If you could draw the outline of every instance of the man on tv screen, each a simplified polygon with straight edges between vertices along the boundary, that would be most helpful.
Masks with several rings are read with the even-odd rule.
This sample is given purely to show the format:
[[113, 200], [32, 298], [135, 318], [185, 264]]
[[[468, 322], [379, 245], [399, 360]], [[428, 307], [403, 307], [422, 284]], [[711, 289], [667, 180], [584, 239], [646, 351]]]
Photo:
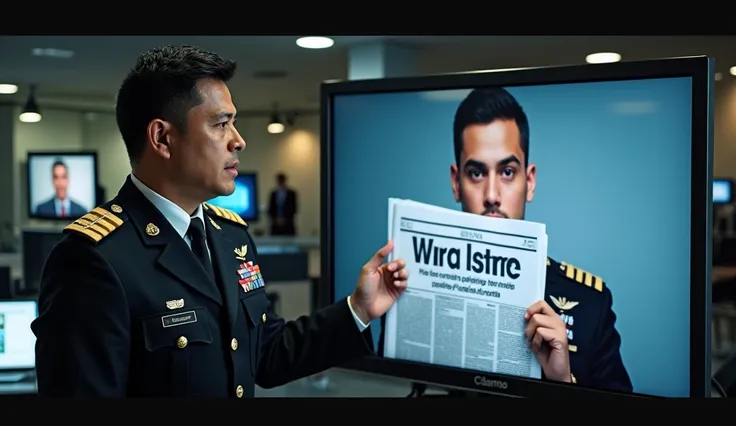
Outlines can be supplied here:
[[47, 217], [60, 217], [58, 218], [70, 217], [75, 218], [83, 215], [87, 212], [81, 205], [69, 198], [68, 193], [69, 182], [68, 167], [63, 161], [59, 159], [54, 162], [52, 166], [52, 176], [55, 195], [50, 199], [39, 204], [36, 209], [36, 215]]
[[[513, 96], [502, 88], [474, 89], [461, 103], [456, 111], [453, 128], [455, 161], [450, 167], [451, 185], [455, 200], [462, 204], [462, 211], [499, 218], [524, 219], [526, 204], [533, 200], [536, 183], [536, 166], [528, 162], [529, 146], [529, 124], [526, 114]], [[615, 326], [616, 317], [612, 309], [612, 294], [602, 279], [569, 264], [548, 258], [544, 305], [553, 306], [566, 325], [571, 371], [576, 383], [600, 389], [628, 392], [632, 392], [632, 384], [619, 352], [621, 340]]]

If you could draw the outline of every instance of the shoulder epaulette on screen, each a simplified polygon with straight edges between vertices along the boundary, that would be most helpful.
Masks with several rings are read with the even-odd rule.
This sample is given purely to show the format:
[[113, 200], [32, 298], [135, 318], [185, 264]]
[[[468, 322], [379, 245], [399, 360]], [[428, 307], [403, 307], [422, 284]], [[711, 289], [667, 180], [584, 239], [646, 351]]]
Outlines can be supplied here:
[[594, 289], [602, 293], [605, 284], [602, 278], [562, 261], [561, 264], [564, 267], [563, 271], [566, 277], [578, 283]]
[[239, 215], [232, 211], [206, 203], [204, 203], [203, 207], [206, 211], [214, 213], [217, 216], [221, 218], [241, 225], [247, 227], [248, 225]]
[[107, 210], [101, 207], [97, 207], [65, 227], [64, 233], [74, 232], [85, 236], [97, 243], [108, 236], [118, 228], [123, 225], [124, 221], [119, 217]]

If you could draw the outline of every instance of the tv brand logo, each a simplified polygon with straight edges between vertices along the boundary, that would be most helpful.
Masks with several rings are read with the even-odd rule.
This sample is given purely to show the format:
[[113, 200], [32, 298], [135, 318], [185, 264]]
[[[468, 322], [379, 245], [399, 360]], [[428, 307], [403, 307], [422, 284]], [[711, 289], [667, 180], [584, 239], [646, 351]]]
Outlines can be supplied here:
[[509, 384], [505, 381], [497, 380], [491, 380], [484, 376], [474, 376], [474, 385], [490, 388], [507, 390]]

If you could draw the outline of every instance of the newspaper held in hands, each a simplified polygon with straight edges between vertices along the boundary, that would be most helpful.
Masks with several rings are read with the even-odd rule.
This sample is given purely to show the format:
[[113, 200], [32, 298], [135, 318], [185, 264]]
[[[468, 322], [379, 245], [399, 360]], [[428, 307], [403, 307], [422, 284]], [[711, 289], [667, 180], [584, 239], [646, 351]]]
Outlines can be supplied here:
[[392, 198], [389, 202], [388, 237], [395, 242], [391, 258], [404, 258], [409, 275], [408, 288], [387, 314], [384, 335], [384, 357], [467, 369], [541, 379], [541, 367], [529, 347], [524, 334], [526, 324], [524, 313], [529, 306], [544, 298], [546, 270], [547, 238], [545, 225], [526, 221], [485, 217], [412, 201]]

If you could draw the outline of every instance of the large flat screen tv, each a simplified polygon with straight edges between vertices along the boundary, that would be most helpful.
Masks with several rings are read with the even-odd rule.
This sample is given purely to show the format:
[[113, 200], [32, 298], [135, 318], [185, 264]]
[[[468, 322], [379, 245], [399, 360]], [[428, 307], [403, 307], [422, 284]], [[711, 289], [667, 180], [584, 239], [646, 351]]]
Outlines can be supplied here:
[[[360, 267], [387, 239], [388, 198], [403, 198], [478, 214], [494, 209], [505, 212], [507, 217], [545, 223], [549, 239], [545, 301], [566, 324], [569, 361], [575, 384], [516, 375], [501, 358], [509, 349], [507, 339], [492, 332], [494, 325], [482, 322], [449, 290], [413, 291], [410, 277], [407, 291], [399, 298], [397, 327], [388, 330], [381, 318], [372, 324], [376, 353], [344, 367], [457, 389], [517, 396], [579, 395], [681, 397], [710, 395], [710, 294], [712, 187], [712, 60], [701, 56], [651, 61], [326, 83], [322, 87], [322, 260], [323, 304], [350, 296]], [[397, 344], [388, 350], [382, 345], [385, 333], [395, 333]], [[503, 310], [489, 301], [488, 309]]]

